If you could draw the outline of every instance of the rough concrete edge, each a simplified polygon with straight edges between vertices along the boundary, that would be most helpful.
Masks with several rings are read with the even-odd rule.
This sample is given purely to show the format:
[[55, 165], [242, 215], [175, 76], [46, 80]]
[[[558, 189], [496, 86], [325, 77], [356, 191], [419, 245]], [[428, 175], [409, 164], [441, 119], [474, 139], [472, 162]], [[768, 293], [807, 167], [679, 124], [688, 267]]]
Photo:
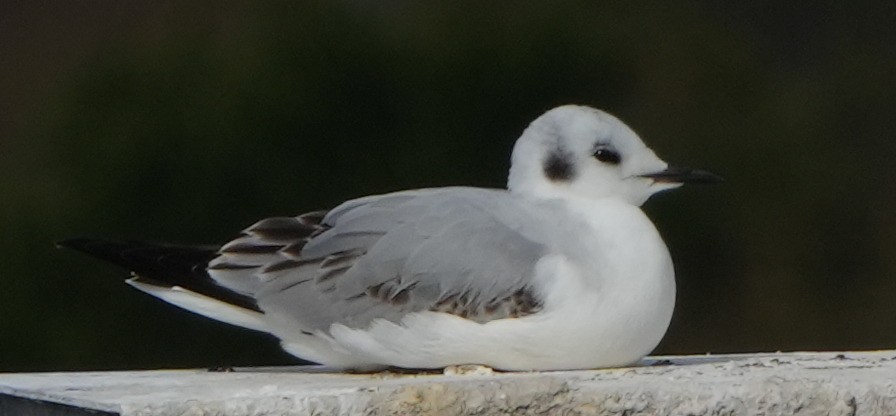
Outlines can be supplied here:
[[470, 380], [465, 383], [478, 382], [476, 387], [449, 386], [455, 381], [391, 387], [378, 391], [366, 397], [362, 407], [307, 407], [303, 410], [312, 414], [322, 411], [336, 411], [340, 413], [361, 413], [375, 415], [404, 415], [408, 414], [431, 415], [466, 414], [485, 415], [498, 414], [541, 415], [559, 412], [572, 415], [579, 414], [623, 415], [642, 414], [655, 415], [678, 414], [698, 415], [775, 414], [820, 414], [853, 416], [857, 414], [896, 415], [896, 384], [878, 378], [867, 384], [857, 384], [847, 379], [837, 379], [836, 374], [820, 374], [809, 377], [782, 378], [780, 374], [764, 374], [757, 377], [725, 381], [705, 380], [696, 384], [683, 381], [669, 384], [644, 382], [644, 380], [602, 380], [586, 377], [555, 377], [548, 380], [528, 380], [510, 385], [491, 380]]
[[[784, 379], [778, 373], [749, 378], [745, 382], [727, 381], [728, 387], [713, 390], [701, 388], [719, 384], [715, 381], [700, 382], [696, 387], [692, 383], [652, 384], [637, 380], [607, 380], [594, 378], [582, 373], [569, 375], [561, 373], [546, 373], [544, 378], [527, 378], [515, 380], [487, 378], [456, 378], [435, 380], [426, 383], [358, 388], [348, 392], [318, 394], [298, 397], [267, 398], [254, 403], [251, 399], [211, 403], [170, 403], [132, 409], [124, 414], [166, 414], [224, 410], [225, 414], [346, 414], [387, 415], [449, 415], [453, 414], [492, 415], [591, 414], [612, 415], [659, 414], [790, 414], [797, 413], [843, 415], [870, 414], [887, 415], [896, 414], [896, 385], [877, 382], [862, 387], [847, 381], [830, 382], [829, 375], [821, 374], [817, 377]], [[747, 362], [744, 366], [753, 366], [757, 363]]]
[[[607, 385], [597, 385], [608, 381], [595, 378], [588, 372], [544, 372], [540, 378], [440, 378], [414, 385], [365, 386], [329, 393], [308, 395], [226, 400], [212, 402], [194, 401], [158, 403], [148, 406], [123, 407], [110, 409], [123, 415], [178, 414], [208, 411], [222, 411], [226, 414], [350, 414], [386, 415], [399, 414], [543, 414], [562, 411], [571, 414], [739, 414], [763, 411], [775, 413], [824, 409], [827, 414], [853, 415], [876, 409], [888, 410], [884, 414], [896, 414], [896, 383], [876, 383], [864, 390], [855, 385], [841, 382], [832, 383], [824, 378], [786, 379], [774, 374], [756, 378], [713, 394], [707, 400], [693, 384], [632, 386], [632, 382], [612, 381]], [[844, 355], [880, 355], [889, 360], [896, 360], [892, 350], [875, 351], [766, 353], [751, 354], [650, 357], [644, 363], [669, 360], [674, 367], [680, 359], [696, 366], [743, 362], [736, 365], [753, 366], [762, 361], [789, 357], [795, 359], [843, 360]], [[41, 394], [0, 386], [0, 398], [4, 393], [31, 397], [56, 403], [73, 401], [53, 394]], [[773, 395], [766, 396], [749, 393], [750, 388], [760, 392], [765, 391], [774, 386]], [[284, 368], [260, 368], [255, 370], [280, 372]], [[791, 395], [785, 402], [781, 395], [782, 389]], [[308, 373], [318, 372], [325, 369], [313, 366]], [[639, 366], [615, 370], [636, 371]], [[669, 400], [669, 392], [679, 394]], [[111, 407], [94, 403], [93, 407]], [[304, 371], [293, 366], [292, 371]]]
[[[896, 407], [893, 396], [884, 396], [880, 390], [861, 391], [816, 381], [785, 380], [774, 384], [772, 391], [764, 388], [772, 379], [768, 377], [732, 390], [704, 394], [686, 386], [673, 389], [663, 388], [631, 388], [627, 385], [604, 389], [587, 388], [578, 380], [565, 381], [553, 379], [546, 383], [531, 381], [509, 385], [493, 380], [455, 380], [410, 386], [395, 386], [366, 389], [365, 394], [329, 394], [261, 400], [237, 400], [220, 403], [189, 402], [163, 403], [123, 410], [122, 415], [204, 414], [208, 413], [236, 415], [272, 414], [287, 415], [361, 414], [374, 416], [397, 415], [538, 415], [561, 413], [567, 415], [655, 415], [678, 414], [702, 415], [717, 414], [727, 415], [746, 414], [821, 414], [851, 416], [858, 414], [890, 415]], [[513, 392], [505, 391], [512, 386]], [[888, 400], [891, 404], [880, 405]]]
[[43, 393], [31, 390], [22, 390], [3, 385], [0, 385], [0, 402], [11, 398], [25, 400], [33, 402], [45, 404], [48, 406], [62, 406], [77, 409], [81, 409], [90, 412], [86, 414], [106, 414], [117, 415], [121, 414], [121, 410], [120, 406], [85, 400], [72, 398], [67, 396]]

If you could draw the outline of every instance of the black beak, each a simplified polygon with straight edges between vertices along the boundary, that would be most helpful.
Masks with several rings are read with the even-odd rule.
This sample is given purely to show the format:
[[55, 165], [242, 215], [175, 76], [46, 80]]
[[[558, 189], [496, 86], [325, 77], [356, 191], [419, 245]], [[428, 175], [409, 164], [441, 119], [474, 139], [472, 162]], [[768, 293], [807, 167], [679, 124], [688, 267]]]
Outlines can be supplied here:
[[724, 180], [722, 177], [709, 172], [690, 168], [669, 166], [667, 169], [658, 172], [640, 175], [641, 177], [650, 178], [657, 182], [672, 183], [681, 183], [708, 184], [721, 182]]

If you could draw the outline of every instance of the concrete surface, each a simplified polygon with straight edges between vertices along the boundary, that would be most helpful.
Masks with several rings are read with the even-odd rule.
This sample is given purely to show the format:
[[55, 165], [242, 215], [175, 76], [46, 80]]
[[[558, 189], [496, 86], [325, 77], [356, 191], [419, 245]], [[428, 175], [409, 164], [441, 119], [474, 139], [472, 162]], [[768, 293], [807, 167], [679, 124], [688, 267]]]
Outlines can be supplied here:
[[270, 368], [241, 368], [229, 373], [197, 370], [0, 374], [0, 414], [83, 415], [310, 415], [353, 414], [378, 415], [744, 415], [896, 415], [896, 350], [869, 352], [788, 353], [654, 357], [638, 367], [587, 371], [451, 375], [433, 374], [340, 374], [318, 367]]

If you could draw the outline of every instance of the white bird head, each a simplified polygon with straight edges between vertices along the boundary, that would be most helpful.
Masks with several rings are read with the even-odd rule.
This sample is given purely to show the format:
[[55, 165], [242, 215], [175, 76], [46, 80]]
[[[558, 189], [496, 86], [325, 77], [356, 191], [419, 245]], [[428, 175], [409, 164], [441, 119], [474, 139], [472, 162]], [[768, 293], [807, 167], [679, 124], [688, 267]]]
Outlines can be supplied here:
[[584, 106], [566, 105], [550, 110], [532, 122], [517, 141], [512, 154], [508, 188], [511, 192], [541, 197], [582, 197], [594, 199], [617, 198], [638, 207], [656, 192], [675, 188], [685, 183], [699, 183], [718, 182], [721, 178], [708, 172], [685, 168], [671, 167], [646, 146], [634, 131], [615, 117], [600, 110]]

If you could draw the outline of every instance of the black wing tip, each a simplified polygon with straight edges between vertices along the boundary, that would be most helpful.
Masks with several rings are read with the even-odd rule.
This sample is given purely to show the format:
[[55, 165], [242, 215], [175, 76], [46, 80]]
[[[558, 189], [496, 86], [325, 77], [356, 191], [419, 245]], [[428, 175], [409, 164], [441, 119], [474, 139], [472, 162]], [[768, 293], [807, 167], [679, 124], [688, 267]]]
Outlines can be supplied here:
[[72, 238], [67, 238], [59, 240], [54, 241], [55, 248], [67, 248], [71, 249], [80, 250], [86, 245], [95, 240], [95, 239], [79, 237]]
[[123, 262], [122, 252], [139, 244], [131, 242], [127, 242], [108, 239], [78, 237], [55, 241], [56, 248], [62, 248], [71, 249], [114, 264], [127, 268], [129, 266]]
[[72, 249], [86, 254], [97, 255], [97, 251], [103, 251], [111, 246], [120, 246], [126, 244], [125, 242], [116, 240], [85, 237], [72, 237], [54, 241], [55, 247], [61, 249]]
[[75, 250], [131, 271], [136, 282], [166, 288], [177, 286], [240, 307], [260, 312], [256, 302], [252, 297], [244, 295], [218, 285], [208, 274], [206, 269], [210, 260], [217, 256], [217, 247], [203, 246], [186, 246], [152, 243], [128, 240], [121, 240], [86, 238], [79, 237], [60, 240], [55, 242], [57, 247]]
[[57, 248], [74, 250], [95, 257], [108, 261], [112, 261], [109, 257], [112, 251], [109, 249], [113, 246], [120, 246], [122, 242], [93, 238], [78, 237], [74, 238], [69, 238], [55, 241], [54, 243]]
[[193, 267], [200, 264], [204, 266], [217, 255], [217, 246], [190, 246], [155, 243], [131, 240], [124, 240], [89, 238], [78, 237], [60, 240], [55, 242], [56, 247], [71, 249], [125, 268], [139, 274], [147, 274], [154, 277], [157, 272], [183, 274], [192, 274], [198, 271]]

